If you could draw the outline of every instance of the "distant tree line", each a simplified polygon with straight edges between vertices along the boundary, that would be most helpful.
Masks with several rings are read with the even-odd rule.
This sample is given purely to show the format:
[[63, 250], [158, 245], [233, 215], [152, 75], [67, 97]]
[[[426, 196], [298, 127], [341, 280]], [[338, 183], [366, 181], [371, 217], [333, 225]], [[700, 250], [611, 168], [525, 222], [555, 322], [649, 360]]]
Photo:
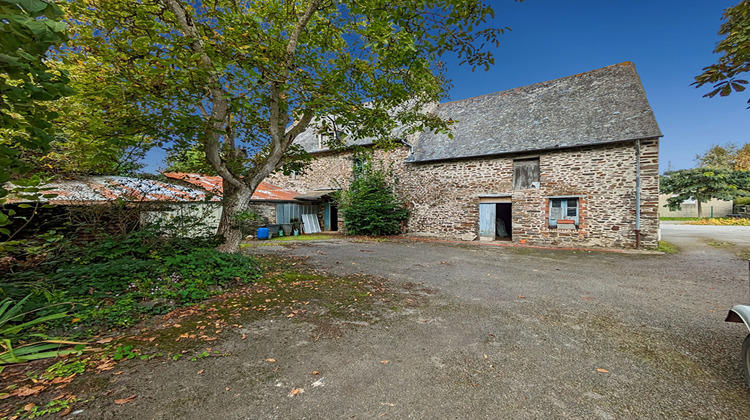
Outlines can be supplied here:
[[723, 145], [714, 145], [702, 154], [697, 154], [695, 160], [697, 167], [692, 169], [685, 169], [665, 172], [660, 179], [660, 188], [662, 193], [673, 195], [668, 200], [667, 206], [672, 210], [680, 209], [683, 202], [689, 199], [696, 199], [699, 217], [701, 214], [701, 203], [714, 199], [730, 201], [740, 197], [750, 196], [750, 142], [740, 146], [733, 143], [727, 143]]

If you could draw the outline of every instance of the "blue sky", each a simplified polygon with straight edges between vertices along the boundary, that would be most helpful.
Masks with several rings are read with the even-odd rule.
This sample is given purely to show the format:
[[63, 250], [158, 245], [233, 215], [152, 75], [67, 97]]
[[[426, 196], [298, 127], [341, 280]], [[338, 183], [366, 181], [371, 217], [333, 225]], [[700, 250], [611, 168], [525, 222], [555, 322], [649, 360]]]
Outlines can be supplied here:
[[698, 89], [690, 85], [703, 68], [715, 62], [718, 56], [712, 52], [720, 38], [717, 34], [724, 9], [740, 2], [721, 0], [646, 1], [642, 0], [530, 0], [520, 3], [504, 0], [493, 0], [492, 4], [496, 13], [495, 26], [510, 26], [512, 31], [502, 36], [500, 47], [495, 50], [496, 64], [487, 72], [451, 65], [449, 70], [454, 86], [450, 93], [451, 100], [456, 100], [572, 75], [625, 61], [631, 61], [635, 64], [664, 137], [660, 145], [660, 170], [678, 169], [694, 167], [695, 154], [704, 152], [713, 144], [750, 142], [750, 110], [746, 109], [748, 96], [745, 92], [724, 98], [702, 98], [709, 88]]
[[[452, 101], [568, 76], [626, 61], [634, 62], [663, 134], [660, 150], [660, 171], [694, 167], [695, 154], [704, 152], [713, 144], [750, 142], [750, 110], [746, 109], [747, 93], [734, 94], [725, 98], [702, 98], [709, 88], [696, 89], [691, 84], [702, 68], [715, 62], [718, 56], [712, 52], [720, 38], [717, 34], [723, 10], [741, 0], [629, 0], [530, 0], [520, 3], [509, 0], [490, 0], [496, 13], [494, 25], [498, 27], [510, 26], [512, 30], [501, 37], [500, 47], [493, 50], [497, 63], [488, 71], [479, 70], [472, 72], [468, 66], [459, 66], [456, 60], [448, 60], [448, 74], [454, 85], [449, 94]], [[162, 165], [154, 161], [163, 157], [163, 152], [150, 154], [148, 170], [152, 171]]]

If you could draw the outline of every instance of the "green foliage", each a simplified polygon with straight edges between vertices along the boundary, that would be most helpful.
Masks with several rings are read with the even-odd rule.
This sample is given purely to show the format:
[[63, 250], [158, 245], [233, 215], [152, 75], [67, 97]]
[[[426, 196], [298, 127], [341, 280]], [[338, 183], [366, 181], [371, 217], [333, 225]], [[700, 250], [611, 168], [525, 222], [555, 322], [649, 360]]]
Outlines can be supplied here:
[[88, 363], [87, 360], [71, 360], [63, 359], [48, 367], [42, 375], [41, 375], [43, 379], [51, 380], [57, 377], [61, 377], [65, 378], [75, 374], [84, 373]]
[[115, 361], [126, 360], [134, 358], [139, 356], [139, 353], [133, 352], [134, 346], [132, 345], [126, 345], [122, 346], [118, 346], [115, 350], [112, 357]]
[[51, 144], [51, 150], [39, 159], [38, 166], [47, 172], [61, 176], [88, 175], [134, 175], [145, 166], [139, 162], [151, 148], [160, 144], [160, 140], [144, 125], [149, 123], [141, 120], [142, 116], [128, 106], [132, 98], [123, 96], [113, 97], [97, 94], [101, 84], [106, 78], [103, 73], [112, 70], [96, 63], [79, 61], [64, 63], [57, 61], [54, 65], [70, 73], [70, 86], [75, 90], [75, 94], [52, 103], [52, 109], [59, 115], [56, 121], [58, 132]]
[[28, 410], [24, 409], [17, 412], [16, 415], [19, 418], [27, 418], [31, 419], [40, 417], [70, 409], [80, 400], [75, 397], [76, 396], [70, 395], [65, 398], [56, 399], [49, 402], [43, 407], [31, 404], [33, 406]]
[[674, 195], [668, 199], [667, 206], [672, 210], [680, 209], [680, 204], [689, 199], [695, 199], [698, 203], [700, 214], [700, 203], [708, 201], [713, 198], [730, 201], [739, 196], [750, 196], [750, 171], [732, 171], [721, 169], [700, 169], [692, 169], [666, 172], [660, 179], [660, 187], [661, 193]]
[[28, 298], [27, 307], [42, 308], [52, 300], [73, 302], [73, 323], [63, 323], [58, 318], [46, 320], [44, 329], [60, 329], [64, 331], [94, 332], [102, 328], [131, 326], [145, 315], [164, 313], [177, 306], [194, 303], [221, 292], [231, 285], [252, 282], [260, 276], [260, 269], [257, 261], [247, 256], [221, 253], [212, 248], [216, 245], [212, 238], [167, 238], [157, 235], [158, 227], [116, 236], [106, 236], [96, 242], [85, 245], [69, 247], [44, 263], [16, 273], [7, 273], [0, 286], [7, 295], [17, 296], [30, 290], [38, 292]]
[[750, 197], [737, 197], [734, 202], [735, 205], [750, 205]]
[[196, 173], [206, 175], [216, 175], [216, 171], [206, 159], [205, 151], [199, 147], [193, 146], [184, 147], [178, 144], [168, 151], [166, 158], [167, 167], [164, 172]]
[[750, 0], [743, 0], [736, 5], [726, 9], [723, 16], [725, 21], [720, 27], [719, 34], [726, 37], [719, 43], [713, 52], [722, 54], [717, 63], [703, 69], [703, 73], [696, 77], [693, 84], [700, 87], [706, 84], [712, 84], [713, 90], [703, 97], [713, 97], [718, 94], [722, 96], [727, 96], [733, 92], [743, 92], [746, 88], [747, 80], [736, 78], [742, 73], [750, 71]]
[[402, 224], [409, 217], [409, 211], [398, 199], [392, 186], [388, 180], [391, 174], [383, 168], [374, 165], [371, 159], [366, 159], [356, 166], [351, 178], [349, 188], [338, 193], [336, 199], [346, 225], [347, 234], [358, 235], [390, 235], [400, 233]]
[[267, 224], [267, 219], [249, 210], [244, 210], [236, 213], [232, 216], [237, 222], [241, 231], [243, 236], [248, 235], [256, 231], [258, 227], [262, 224]]
[[[40, 207], [50, 207], [49, 205], [40, 203], [41, 198], [47, 199], [56, 197], [56, 194], [49, 193], [49, 189], [44, 186], [49, 182], [49, 178], [36, 174], [24, 179], [17, 179], [6, 187], [0, 186], [0, 238], [2, 238], [2, 242], [0, 242], [0, 249], [6, 244], [27, 225], [34, 216]], [[21, 216], [13, 209], [6, 208], [5, 204], [8, 200], [8, 193], [17, 200], [23, 201], [17, 206], [20, 208], [33, 208], [34, 210], [30, 216]], [[11, 232], [11, 226], [15, 221], [22, 221], [21, 226]]]
[[750, 170], [750, 143], [746, 143], [741, 147], [733, 143], [727, 143], [724, 145], [713, 145], [709, 150], [702, 154], [697, 154], [695, 160], [699, 167], [704, 168], [715, 168], [729, 170]]
[[665, 241], [659, 241], [658, 248], [657, 246], [657, 251], [662, 252], [668, 254], [674, 254], [678, 252], [678, 248], [673, 244], [669, 242]]
[[6, 192], [2, 186], [15, 175], [26, 173], [32, 169], [24, 154], [46, 152], [52, 139], [51, 122], [57, 115], [48, 108], [48, 103], [72, 93], [67, 85], [67, 74], [50, 67], [45, 59], [48, 49], [66, 41], [65, 24], [61, 22], [63, 12], [55, 3], [41, 0], [0, 0], [0, 85], [0, 150], [0, 198], [4, 197]]
[[67, 316], [67, 312], [56, 312], [42, 316], [33, 316], [45, 307], [26, 312], [23, 312], [24, 305], [31, 295], [25, 297], [17, 302], [7, 297], [0, 302], [0, 348], [0, 365], [26, 362], [28, 361], [49, 358], [71, 353], [76, 350], [62, 348], [67, 345], [73, 345], [79, 343], [49, 339], [45, 337], [41, 340], [30, 343], [19, 344], [19, 337], [26, 338], [32, 328], [37, 325], [50, 322]]
[[[54, 135], [52, 122], [58, 116], [50, 107], [50, 103], [70, 94], [68, 74], [49, 65], [47, 54], [50, 49], [66, 41], [65, 24], [61, 22], [63, 13], [55, 2], [39, 0], [0, 0], [0, 237], [5, 245], [22, 229], [11, 230], [12, 222], [21, 220], [21, 228], [27, 224], [31, 217], [23, 218], [4, 206], [9, 194], [32, 202], [20, 206], [34, 206], [34, 214], [39, 206], [38, 198], [45, 193], [43, 185], [47, 180], [37, 174], [28, 178], [28, 173], [35, 169], [36, 159], [48, 151]], [[14, 184], [9, 188], [7, 182], [12, 180]], [[14, 246], [23, 246], [16, 241]]]

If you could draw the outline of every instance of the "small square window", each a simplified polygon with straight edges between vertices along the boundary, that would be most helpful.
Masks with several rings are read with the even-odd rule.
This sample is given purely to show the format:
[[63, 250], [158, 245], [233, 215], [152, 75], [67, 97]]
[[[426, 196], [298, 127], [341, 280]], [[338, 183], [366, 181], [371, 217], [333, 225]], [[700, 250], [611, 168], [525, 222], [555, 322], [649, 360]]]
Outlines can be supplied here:
[[560, 228], [564, 225], [565, 227], [572, 225], [577, 229], [579, 222], [579, 199], [575, 197], [568, 198], [550, 198], [549, 201], [549, 228]]

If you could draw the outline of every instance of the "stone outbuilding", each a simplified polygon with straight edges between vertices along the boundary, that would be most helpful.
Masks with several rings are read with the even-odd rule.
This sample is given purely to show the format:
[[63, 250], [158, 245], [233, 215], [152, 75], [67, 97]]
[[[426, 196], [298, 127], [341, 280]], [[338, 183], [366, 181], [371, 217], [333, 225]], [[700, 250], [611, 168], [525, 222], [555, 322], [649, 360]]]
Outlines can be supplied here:
[[[658, 145], [661, 134], [634, 65], [626, 62], [585, 73], [482, 96], [435, 105], [430, 111], [442, 118], [453, 120], [452, 138], [443, 133], [424, 132], [404, 138], [402, 147], [386, 150], [372, 148], [373, 156], [393, 168], [394, 182], [412, 212], [406, 228], [408, 234], [460, 240], [502, 240], [535, 245], [628, 248], [658, 246]], [[312, 196], [324, 197], [327, 192], [347, 184], [356, 156], [352, 150], [330, 150], [321, 136], [310, 128], [295, 140], [316, 158], [305, 173], [291, 176], [272, 175], [268, 182]], [[325, 200], [322, 226], [341, 226], [325, 218], [336, 218], [335, 203]], [[372, 146], [367, 140], [355, 142], [360, 146]]]

